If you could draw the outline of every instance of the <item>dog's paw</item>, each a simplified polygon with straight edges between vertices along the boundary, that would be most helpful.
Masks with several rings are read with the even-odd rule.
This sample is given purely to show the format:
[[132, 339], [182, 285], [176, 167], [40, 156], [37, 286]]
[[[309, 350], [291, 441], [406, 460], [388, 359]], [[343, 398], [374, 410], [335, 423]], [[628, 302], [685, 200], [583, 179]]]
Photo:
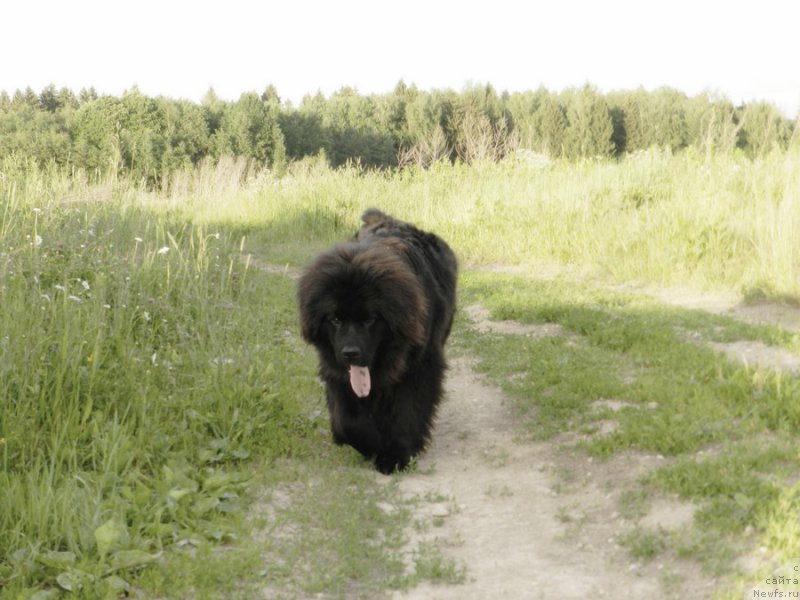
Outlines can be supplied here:
[[376, 455], [375, 464], [378, 471], [385, 475], [389, 475], [395, 472], [404, 470], [408, 465], [410, 461], [410, 457], [405, 454], [400, 455], [393, 453], [384, 453]]

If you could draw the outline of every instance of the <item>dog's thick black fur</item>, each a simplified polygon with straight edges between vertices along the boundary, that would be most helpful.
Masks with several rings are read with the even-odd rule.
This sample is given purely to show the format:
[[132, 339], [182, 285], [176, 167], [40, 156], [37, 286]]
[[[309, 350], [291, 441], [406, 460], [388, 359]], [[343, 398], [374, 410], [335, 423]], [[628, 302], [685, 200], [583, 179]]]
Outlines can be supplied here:
[[367, 457], [373, 459], [378, 470], [386, 474], [405, 468], [413, 457], [425, 448], [430, 439], [434, 417], [443, 392], [445, 365], [444, 346], [451, 329], [456, 302], [457, 259], [449, 246], [437, 236], [395, 219], [376, 209], [368, 209], [362, 217], [364, 224], [350, 242], [337, 245], [320, 255], [301, 277], [297, 288], [302, 334], [305, 340], [315, 346], [319, 354], [320, 377], [324, 381], [334, 440], [337, 444], [349, 444]]

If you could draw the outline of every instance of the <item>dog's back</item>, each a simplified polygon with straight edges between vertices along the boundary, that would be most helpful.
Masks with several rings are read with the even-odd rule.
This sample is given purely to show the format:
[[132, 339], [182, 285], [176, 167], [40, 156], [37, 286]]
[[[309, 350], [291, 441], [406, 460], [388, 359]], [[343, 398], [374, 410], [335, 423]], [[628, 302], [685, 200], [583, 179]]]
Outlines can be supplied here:
[[355, 241], [364, 241], [373, 236], [380, 235], [396, 235], [402, 231], [411, 232], [417, 230], [413, 225], [396, 219], [375, 208], [369, 208], [363, 213], [362, 218], [363, 224], [360, 230], [355, 234]]
[[377, 242], [394, 251], [402, 251], [415, 272], [429, 283], [424, 287], [428, 293], [435, 325], [433, 326], [438, 343], [443, 344], [449, 335], [456, 305], [456, 281], [458, 269], [458, 263], [454, 253], [447, 243], [437, 235], [420, 229], [410, 223], [396, 219], [375, 208], [369, 208], [362, 215], [363, 225], [354, 238], [355, 242], [367, 244]]

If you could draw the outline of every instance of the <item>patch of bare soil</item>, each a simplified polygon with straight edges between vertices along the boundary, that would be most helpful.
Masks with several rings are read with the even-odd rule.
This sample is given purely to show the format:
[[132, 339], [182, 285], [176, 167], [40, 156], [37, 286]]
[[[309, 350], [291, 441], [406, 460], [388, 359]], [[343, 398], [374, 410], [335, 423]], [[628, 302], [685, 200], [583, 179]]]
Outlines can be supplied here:
[[770, 346], [761, 342], [752, 340], [740, 340], [732, 342], [711, 342], [705, 339], [698, 332], [679, 328], [678, 333], [684, 340], [700, 346], [706, 346], [726, 355], [731, 360], [745, 365], [752, 368], [758, 368], [781, 371], [793, 375], [800, 375], [800, 356], [793, 353], [783, 348]]
[[472, 322], [474, 327], [480, 332], [485, 333], [490, 332], [502, 334], [520, 335], [524, 335], [536, 337], [565, 336], [570, 334], [563, 329], [560, 325], [551, 323], [539, 324], [524, 324], [513, 321], [496, 321], [490, 320], [490, 314], [487, 308], [477, 304], [464, 307], [465, 312]]
[[769, 346], [760, 342], [744, 340], [734, 342], [724, 343], [708, 343], [712, 348], [727, 355], [731, 359], [749, 366], [756, 366], [768, 369], [781, 371], [795, 375], [800, 374], [800, 357], [784, 349]]
[[707, 598], [711, 581], [690, 565], [662, 562], [645, 565], [633, 561], [619, 545], [619, 537], [638, 525], [666, 529], [689, 526], [693, 508], [670, 498], [655, 502], [642, 525], [621, 516], [618, 499], [625, 486], [663, 461], [662, 457], [632, 452], [601, 463], [563, 446], [560, 442], [514, 442], [515, 420], [500, 389], [483, 382], [471, 367], [470, 359], [453, 360], [447, 383], [447, 397], [440, 411], [432, 447], [421, 457], [416, 472], [401, 477], [400, 488], [405, 497], [415, 500], [417, 525], [411, 533], [410, 550], [434, 541], [446, 558], [466, 568], [466, 582], [456, 585], [425, 583], [406, 592], [395, 592], [394, 599], [473, 599], [500, 598], [541, 599], [657, 597]]
[[685, 308], [694, 309], [727, 316], [747, 323], [763, 325], [774, 325], [790, 331], [800, 332], [800, 308], [789, 304], [773, 302], [761, 302], [750, 304], [744, 303], [737, 294], [718, 292], [714, 293], [678, 288], [667, 288], [643, 287], [639, 291], [664, 303]]
[[[753, 324], [778, 326], [789, 331], [800, 332], [800, 308], [786, 304], [763, 302], [752, 304], [744, 304], [736, 295], [717, 293], [700, 293], [690, 290], [645, 288], [645, 293], [667, 304], [728, 316], [737, 320]], [[730, 359], [750, 366], [781, 371], [795, 375], [800, 374], [800, 357], [784, 349], [770, 346], [760, 342], [748, 340], [742, 340], [729, 343], [707, 343], [710, 347], [727, 355]]]

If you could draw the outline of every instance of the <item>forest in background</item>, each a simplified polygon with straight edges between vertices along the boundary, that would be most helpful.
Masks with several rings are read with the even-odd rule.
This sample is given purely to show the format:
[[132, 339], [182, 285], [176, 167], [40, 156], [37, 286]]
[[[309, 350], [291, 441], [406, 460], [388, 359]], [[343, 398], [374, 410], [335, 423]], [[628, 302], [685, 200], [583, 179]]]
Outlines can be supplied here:
[[364, 95], [345, 87], [327, 97], [320, 93], [306, 96], [298, 107], [282, 101], [273, 85], [262, 93], [246, 92], [236, 101], [222, 101], [211, 88], [200, 103], [144, 95], [135, 87], [119, 97], [98, 94], [94, 89], [73, 91], [51, 85], [38, 93], [33, 90], [0, 93], [0, 160], [12, 158], [80, 170], [99, 176], [115, 174], [158, 186], [169, 173], [224, 156], [243, 157], [280, 174], [289, 162], [322, 155], [332, 167], [354, 162], [368, 168], [425, 167], [442, 160], [466, 162], [497, 161], [513, 152], [528, 151], [554, 158], [579, 159], [613, 157], [655, 147], [675, 152], [690, 148], [701, 153], [737, 151], [754, 158], [799, 142], [799, 122], [783, 117], [774, 105], [760, 101], [736, 107], [730, 100], [706, 94], [691, 97], [671, 88], [623, 91], [602, 94], [591, 85], [555, 93], [542, 88], [528, 92], [499, 93], [490, 85], [473, 85], [458, 92], [451, 90], [424, 91], [400, 81], [389, 94]]

